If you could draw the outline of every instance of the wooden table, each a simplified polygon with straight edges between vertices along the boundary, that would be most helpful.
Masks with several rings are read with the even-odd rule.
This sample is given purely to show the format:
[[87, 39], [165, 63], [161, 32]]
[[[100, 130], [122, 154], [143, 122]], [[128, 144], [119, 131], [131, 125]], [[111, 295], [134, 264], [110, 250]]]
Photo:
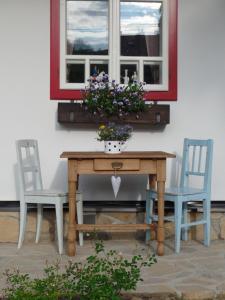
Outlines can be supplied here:
[[78, 187], [78, 183], [79, 175], [84, 174], [114, 174], [116, 169], [117, 175], [124, 174], [145, 174], [149, 176], [149, 184], [152, 189], [157, 186], [158, 200], [158, 215], [157, 238], [157, 251], [158, 255], [164, 255], [164, 195], [166, 176], [166, 159], [175, 157], [175, 155], [164, 152], [140, 151], [142, 152], [124, 152], [120, 154], [106, 154], [103, 152], [63, 152], [60, 157], [68, 159], [68, 175], [69, 209], [68, 247], [68, 255], [73, 257], [76, 253], [76, 231], [86, 231], [101, 230], [118, 231], [131, 231], [140, 229], [145, 230], [149, 228], [149, 225], [145, 224], [104, 224], [100, 225], [92, 224], [84, 224], [80, 225], [76, 224], [76, 191]]

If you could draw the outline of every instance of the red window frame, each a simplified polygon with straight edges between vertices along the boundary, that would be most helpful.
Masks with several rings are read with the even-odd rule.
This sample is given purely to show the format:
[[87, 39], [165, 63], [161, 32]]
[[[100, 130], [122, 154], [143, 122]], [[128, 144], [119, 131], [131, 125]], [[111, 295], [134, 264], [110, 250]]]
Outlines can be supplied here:
[[[50, 21], [50, 99], [55, 100], [78, 100], [82, 99], [80, 90], [72, 90], [60, 89], [60, 24], [60, 0], [51, 0], [50, 7], [50, 14], [51, 12]], [[169, 0], [169, 42], [168, 47], [169, 53], [168, 57], [169, 59], [169, 63], [168, 65], [169, 69], [168, 73], [169, 79], [169, 86], [168, 91], [154, 91], [146, 92], [145, 96], [146, 100], [157, 101], [177, 101], [177, 24], [178, 4], [178, 0]]]

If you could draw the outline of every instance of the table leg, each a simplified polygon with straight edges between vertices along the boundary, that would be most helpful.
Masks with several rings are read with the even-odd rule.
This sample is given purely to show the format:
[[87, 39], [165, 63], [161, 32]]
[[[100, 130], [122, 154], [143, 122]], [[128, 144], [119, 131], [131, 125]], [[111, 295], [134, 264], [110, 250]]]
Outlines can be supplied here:
[[77, 166], [77, 162], [73, 160], [68, 160], [68, 188], [69, 196], [68, 194], [69, 204], [69, 215], [68, 236], [68, 255], [73, 257], [76, 253], [76, 218], [75, 220], [76, 214], [76, 200], [77, 180], [77, 171], [76, 173]]
[[158, 255], [160, 256], [164, 255], [164, 200], [165, 182], [163, 181], [158, 181], [157, 184], [158, 203], [158, 217], [157, 236], [157, 240], [158, 244], [157, 251]]

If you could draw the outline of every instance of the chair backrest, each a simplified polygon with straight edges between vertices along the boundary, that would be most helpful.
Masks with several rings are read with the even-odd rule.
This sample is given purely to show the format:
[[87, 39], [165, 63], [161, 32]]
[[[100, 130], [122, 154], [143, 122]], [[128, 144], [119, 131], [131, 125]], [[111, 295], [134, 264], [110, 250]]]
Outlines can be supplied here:
[[190, 176], [199, 176], [203, 178], [203, 187], [204, 191], [210, 193], [211, 189], [211, 183], [212, 165], [213, 143], [213, 139], [204, 140], [190, 139], [184, 138], [183, 155], [183, 159], [182, 163], [181, 176], [180, 187], [189, 187], [189, 180]]
[[16, 145], [18, 164], [19, 175], [20, 185], [20, 192], [23, 194], [28, 191], [36, 190], [40, 190], [43, 188], [42, 183], [40, 164], [39, 157], [38, 148], [38, 144], [36, 140], [18, 140], [17, 142], [16, 140]]

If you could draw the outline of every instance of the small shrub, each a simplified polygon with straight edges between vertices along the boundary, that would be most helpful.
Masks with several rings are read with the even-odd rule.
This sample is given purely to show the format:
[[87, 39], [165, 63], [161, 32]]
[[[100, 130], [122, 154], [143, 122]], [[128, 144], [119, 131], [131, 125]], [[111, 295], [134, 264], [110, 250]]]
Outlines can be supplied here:
[[59, 263], [48, 266], [44, 269], [44, 278], [31, 279], [29, 275], [20, 273], [18, 270], [11, 272], [9, 270], [5, 273], [7, 280], [8, 286], [5, 290], [5, 295], [6, 299], [15, 300], [28, 300], [32, 299], [43, 300], [55, 300], [59, 299], [64, 300], [74, 299], [85, 300], [118, 300], [122, 299], [120, 295], [121, 291], [135, 290], [138, 282], [142, 281], [141, 274], [142, 267], [149, 267], [157, 261], [154, 255], [145, 259], [140, 255], [135, 255], [130, 259], [124, 258], [121, 254], [114, 250], [110, 250], [106, 252], [102, 241], [95, 241], [95, 251], [94, 255], [89, 256], [84, 263], [69, 261], [62, 272]]

